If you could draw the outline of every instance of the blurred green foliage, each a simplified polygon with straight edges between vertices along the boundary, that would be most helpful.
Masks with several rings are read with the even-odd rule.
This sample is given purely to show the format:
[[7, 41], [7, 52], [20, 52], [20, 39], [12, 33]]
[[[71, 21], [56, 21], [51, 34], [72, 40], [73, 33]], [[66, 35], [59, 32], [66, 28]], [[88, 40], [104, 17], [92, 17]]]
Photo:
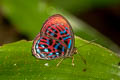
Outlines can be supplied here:
[[[85, 5], [87, 5], [89, 6], [87, 3], [92, 2], [87, 0], [88, 1], [79, 0], [81, 1], [67, 1], [69, 0], [61, 1], [57, 1], [51, 0], [53, 1], [45, 0], [47, 1], [41, 0], [33, 0], [35, 1], [29, 0], [3, 0], [2, 3], [2, 9], [3, 11], [10, 20], [15, 26], [18, 31], [23, 34], [28, 36], [30, 40], [33, 40], [34, 38], [40, 30], [41, 27], [45, 20], [50, 16], [54, 14], [61, 14], [65, 16], [70, 22], [73, 28], [75, 34], [78, 36], [87, 40], [93, 40], [95, 39], [97, 43], [98, 43], [116, 52], [120, 51], [119, 50], [119, 47], [115, 44], [103, 36], [98, 32], [92, 28], [88, 25], [81, 21], [77, 18], [64, 10], [62, 9], [70, 9], [70, 12], [76, 12], [79, 7], [80, 9], [81, 11], [82, 9], [89, 10], [84, 8]], [[79, 6], [84, 5], [83, 7], [82, 7]], [[103, 0], [101, 1], [105, 2]], [[58, 5], [59, 7], [56, 6]], [[111, 44], [112, 46], [109, 45]], [[70, 3], [67, 3], [68, 2]], [[85, 3], [86, 1], [86, 4]], [[60, 7], [62, 8], [59, 8]]]
[[72, 13], [78, 14], [76, 13], [80, 12], [81, 12], [81, 13], [89, 10], [93, 8], [104, 7], [116, 5], [118, 4], [119, 6], [120, 0], [62, 0], [64, 1], [56, 0], [45, 0], [45, 3], [46, 1], [49, 5], [49, 3], [55, 6], [66, 10]]

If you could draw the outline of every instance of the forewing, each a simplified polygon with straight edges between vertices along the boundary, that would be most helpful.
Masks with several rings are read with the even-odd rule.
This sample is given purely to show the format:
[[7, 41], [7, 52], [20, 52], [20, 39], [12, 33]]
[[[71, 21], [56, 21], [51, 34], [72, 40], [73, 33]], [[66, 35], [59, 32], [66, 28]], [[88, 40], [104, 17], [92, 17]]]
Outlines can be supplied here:
[[41, 32], [41, 33], [49, 36], [54, 38], [58, 41], [62, 43], [66, 49], [64, 56], [70, 56], [74, 47], [74, 36], [71, 25], [69, 23], [64, 17], [58, 14], [53, 16], [52, 16], [49, 18], [48, 19], [44, 24], [42, 29]]

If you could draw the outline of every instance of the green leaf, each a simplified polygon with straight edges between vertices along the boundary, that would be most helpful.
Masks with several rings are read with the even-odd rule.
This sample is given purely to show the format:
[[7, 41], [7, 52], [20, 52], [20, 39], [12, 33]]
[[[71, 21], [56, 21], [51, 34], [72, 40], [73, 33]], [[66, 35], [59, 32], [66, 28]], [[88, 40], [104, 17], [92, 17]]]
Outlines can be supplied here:
[[[78, 50], [78, 54], [74, 54], [74, 66], [72, 66], [72, 59], [70, 58], [65, 58], [61, 64], [57, 67], [56, 68], [56, 64], [60, 61], [60, 59], [50, 60], [39, 60], [32, 56], [31, 49], [32, 45], [32, 41], [25, 41], [23, 40], [18, 42], [7, 44], [4, 45], [0, 47], [0, 80], [41, 80], [120, 80], [120, 59], [116, 54], [109, 50], [97, 44], [88, 42], [78, 37], [76, 37], [75, 40], [75, 46], [76, 46]], [[84, 58], [86, 61], [86, 65], [83, 60]]]

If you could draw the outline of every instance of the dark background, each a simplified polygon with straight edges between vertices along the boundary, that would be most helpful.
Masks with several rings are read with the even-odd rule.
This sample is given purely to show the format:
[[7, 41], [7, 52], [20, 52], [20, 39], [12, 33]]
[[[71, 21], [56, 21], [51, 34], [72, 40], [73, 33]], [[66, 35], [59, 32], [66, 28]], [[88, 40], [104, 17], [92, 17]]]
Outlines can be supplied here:
[[[68, 4], [66, 0], [66, 4], [59, 3], [61, 2], [59, 0], [58, 2], [53, 0], [51, 1], [47, 0], [45, 1], [49, 4], [51, 4], [55, 6], [57, 5], [57, 7], [62, 7], [62, 5], [63, 5], [63, 9], [69, 12], [73, 15], [82, 20], [86, 23], [90, 25], [105, 36], [107, 37], [118, 45], [120, 45], [120, 5], [117, 1], [114, 5], [109, 5], [108, 6], [109, 2], [106, 7], [104, 2], [104, 6], [100, 4], [100, 6], [95, 6], [95, 5], [88, 9], [84, 8], [82, 8], [79, 6], [78, 7], [76, 6], [71, 6], [72, 3]], [[32, 40], [28, 38], [28, 36], [20, 32], [19, 31], [15, 26], [16, 26], [18, 25], [14, 25], [10, 19], [6, 15], [2, 10], [1, 8], [0, 11], [0, 45], [4, 45], [3, 44], [12, 42], [24, 39], [28, 40]], [[72, 9], [72, 7], [76, 7], [75, 9], [77, 10], [73, 10], [69, 8], [68, 10], [69, 5], [70, 6]], [[79, 5], [79, 2], [78, 3], [77, 2], [75, 3], [73, 3], [73, 5], [77, 4], [78, 5]], [[87, 5], [88, 2], [83, 1], [85, 2], [83, 3]], [[99, 2], [98, 3], [99, 5]], [[57, 3], [59, 4], [56, 4]], [[81, 5], [81, 2], [80, 4]], [[81, 9], [83, 10], [80, 10]]]

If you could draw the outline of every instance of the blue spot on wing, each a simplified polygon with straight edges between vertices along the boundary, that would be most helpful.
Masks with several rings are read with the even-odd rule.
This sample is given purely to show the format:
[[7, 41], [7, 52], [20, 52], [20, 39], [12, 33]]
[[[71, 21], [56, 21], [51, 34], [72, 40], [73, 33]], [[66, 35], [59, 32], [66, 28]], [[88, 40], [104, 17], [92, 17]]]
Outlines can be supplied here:
[[[51, 34], [49, 35], [54, 36], [54, 33], [51, 33]], [[55, 32], [57, 30], [53, 30], [53, 32]]]
[[49, 46], [49, 40], [47, 38], [47, 43]]
[[66, 32], [66, 30], [62, 31], [59, 33], [62, 34]]
[[40, 54], [40, 50], [39, 49], [35, 50], [38, 51], [36, 52]]
[[68, 33], [67, 36], [69, 35]]
[[40, 54], [44, 59], [45, 55], [43, 54]]
[[35, 48], [37, 49], [38, 48], [38, 44], [36, 44]]
[[52, 58], [55, 58], [57, 56], [53, 55]]
[[71, 46], [71, 39], [68, 46], [69, 49]]
[[54, 55], [53, 54], [53, 53], [49, 53], [48, 56]]
[[69, 37], [62, 38], [65, 40], [69, 38], [71, 38], [71, 36], [67, 36]]
[[58, 51], [57, 53], [56, 51], [56, 55], [59, 55]]
[[64, 52], [64, 47], [62, 47], [62, 52]]
[[67, 30], [64, 30], [64, 34], [66, 31]]
[[49, 32], [47, 29], [47, 34]]
[[56, 46], [55, 44], [55, 49], [57, 49], [59, 47], [60, 43], [59, 42]]
[[40, 37], [41, 40], [43, 37]]
[[55, 33], [51, 33], [52, 37], [54, 34]]
[[62, 30], [60, 33], [61, 34], [63, 34]]
[[45, 46], [43, 45], [40, 46], [43, 48], [45, 48]]
[[45, 52], [48, 52], [48, 49], [44, 49]]

